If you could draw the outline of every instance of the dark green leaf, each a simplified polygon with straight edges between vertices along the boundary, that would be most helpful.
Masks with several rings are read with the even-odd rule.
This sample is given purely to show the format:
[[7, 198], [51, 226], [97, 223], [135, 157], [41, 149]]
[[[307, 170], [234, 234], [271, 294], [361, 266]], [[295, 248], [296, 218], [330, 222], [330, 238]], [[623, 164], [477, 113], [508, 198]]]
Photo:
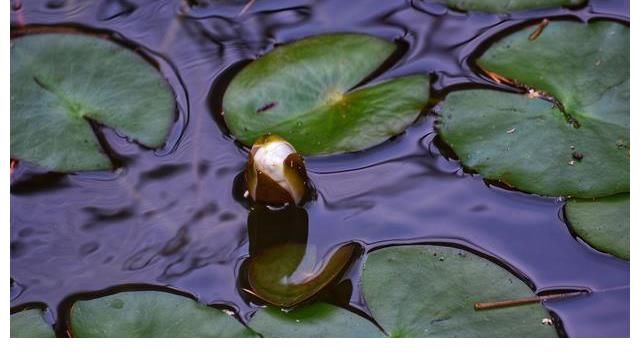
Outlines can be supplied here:
[[120, 293], [96, 299], [76, 302], [71, 309], [71, 320], [72, 336], [77, 337], [254, 337], [253, 333], [239, 322], [220, 310], [200, 304], [191, 299], [178, 295], [162, 292], [146, 291]]
[[39, 309], [30, 309], [18, 312], [11, 315], [10, 324], [10, 338], [54, 338], [55, 334], [52, 328], [45, 320], [43, 316], [43, 312]]
[[553, 337], [557, 335], [554, 327], [542, 323], [543, 319], [549, 317], [549, 313], [539, 304], [480, 311], [474, 311], [474, 303], [497, 301], [534, 296], [532, 290], [519, 279], [503, 268], [472, 253], [449, 247], [429, 246], [405, 246], [381, 249], [369, 254], [364, 267], [362, 283], [365, 298], [375, 320], [393, 337]]
[[401, 132], [415, 120], [429, 98], [429, 80], [427, 76], [408, 76], [357, 89], [352, 89], [383, 64], [395, 50], [394, 44], [367, 35], [357, 34], [331, 34], [310, 37], [278, 48], [248, 65], [233, 79], [224, 96], [223, 104], [226, 123], [233, 135], [246, 145], [250, 145], [260, 136], [267, 133], [278, 134], [290, 142], [301, 154], [327, 154], [360, 150], [376, 145]]
[[570, 225], [579, 236], [593, 247], [601, 251], [606, 252], [626, 260], [630, 259], [630, 207], [629, 194], [625, 193], [593, 200], [585, 200], [573, 199], [568, 201], [565, 210], [566, 216]]
[[88, 120], [92, 120], [110, 127], [147, 147], [158, 147], [162, 145], [173, 122], [175, 108], [173, 94], [168, 85], [159, 72], [136, 53], [112, 42], [95, 36], [75, 34], [34, 34], [13, 39], [11, 47], [11, 158], [28, 161], [52, 170], [65, 172], [83, 170], [102, 170], [111, 168], [111, 161], [102, 150]]
[[554, 7], [561, 6], [575, 6], [580, 5], [586, 2], [586, 0], [503, 0], [434, 0], [432, 1], [443, 3], [453, 8], [461, 10], [480, 11], [500, 13], [515, 11]]
[[251, 328], [265, 337], [290, 337], [294, 338], [345, 337], [355, 338], [372, 337], [384, 337], [383, 333], [371, 322], [351, 312], [332, 305], [321, 303], [316, 303], [311, 305], [299, 307], [287, 312], [273, 307], [269, 307], [258, 311], [249, 323]]
[[501, 181], [524, 191], [553, 196], [569, 196], [591, 198], [629, 191], [629, 28], [619, 23], [601, 21], [588, 24], [565, 21], [553, 21], [532, 41], [528, 36], [535, 30], [535, 26], [521, 30], [500, 40], [481, 56], [477, 63], [486, 71], [507, 78], [523, 86], [540, 91], [554, 98], [551, 102], [534, 94], [518, 94], [486, 90], [470, 90], [451, 93], [445, 100], [439, 130], [444, 140], [451, 146], [465, 166], [478, 172], [487, 178]]

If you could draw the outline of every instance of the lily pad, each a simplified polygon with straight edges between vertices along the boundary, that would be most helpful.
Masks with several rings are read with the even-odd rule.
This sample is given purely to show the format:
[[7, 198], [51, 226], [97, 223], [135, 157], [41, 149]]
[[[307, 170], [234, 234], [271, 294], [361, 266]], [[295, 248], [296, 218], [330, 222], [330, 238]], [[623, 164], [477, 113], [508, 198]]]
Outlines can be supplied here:
[[119, 293], [95, 299], [75, 302], [71, 309], [71, 328], [73, 337], [231, 337], [254, 337], [254, 333], [239, 322], [220, 310], [200, 304], [191, 299], [178, 295], [164, 292], [150, 291], [136, 291]]
[[326, 303], [313, 303], [315, 304], [300, 307], [289, 311], [284, 311], [278, 308], [268, 307], [257, 312], [248, 324], [251, 328], [265, 337], [296, 338], [336, 338], [345, 337], [354, 338], [377, 337], [384, 337], [383, 333], [371, 322], [347, 310]]
[[11, 158], [28, 161], [51, 170], [65, 172], [88, 170], [102, 170], [111, 168], [111, 161], [102, 148], [92, 128], [90, 120], [109, 127], [147, 147], [158, 147], [163, 144], [173, 122], [175, 114], [174, 96], [167, 83], [158, 71], [138, 54], [111, 41], [95, 36], [72, 33], [65, 33], [28, 35], [11, 40]]
[[[530, 89], [528, 93], [522, 94], [480, 89], [454, 92], [445, 98], [438, 127], [441, 136], [452, 148], [465, 166], [490, 179], [497, 180], [524, 191], [545, 195], [589, 198], [629, 192], [629, 28], [621, 23], [600, 21], [588, 24], [566, 21], [551, 21], [540, 33], [535, 25], [516, 32], [498, 41], [477, 60], [478, 65], [493, 77]], [[537, 34], [537, 38], [529, 39], [532, 33]]]
[[626, 260], [630, 260], [630, 207], [629, 194], [626, 193], [592, 200], [581, 200], [575, 199], [568, 201], [565, 208], [565, 212], [568, 222], [577, 235], [592, 246], [598, 250], [609, 253]]
[[511, 11], [515, 11], [536, 9], [563, 6], [575, 6], [583, 4], [587, 1], [585, 0], [503, 0], [435, 0], [436, 2], [443, 3], [450, 7], [461, 10], [490, 12], [497, 13], [503, 13]]
[[10, 320], [10, 338], [55, 338], [55, 333], [51, 326], [45, 321], [42, 310], [38, 309], [29, 309], [12, 314]]
[[368, 35], [343, 33], [313, 36], [279, 47], [248, 65], [231, 81], [223, 100], [224, 118], [231, 133], [244, 144], [250, 146], [259, 136], [270, 133], [280, 135], [288, 141], [302, 154], [329, 154], [362, 150], [380, 143], [400, 133], [416, 119], [429, 97], [429, 76], [415, 75], [402, 77], [363, 87], [356, 87], [389, 59], [395, 50], [394, 44]]
[[532, 290], [521, 280], [500, 266], [469, 252], [450, 247], [428, 246], [404, 246], [380, 249], [369, 254], [364, 266], [362, 285], [365, 299], [374, 318], [391, 337], [557, 337], [555, 328], [541, 322], [550, 315], [541, 304], [528, 305], [489, 310], [475, 311], [473, 304], [534, 296]]

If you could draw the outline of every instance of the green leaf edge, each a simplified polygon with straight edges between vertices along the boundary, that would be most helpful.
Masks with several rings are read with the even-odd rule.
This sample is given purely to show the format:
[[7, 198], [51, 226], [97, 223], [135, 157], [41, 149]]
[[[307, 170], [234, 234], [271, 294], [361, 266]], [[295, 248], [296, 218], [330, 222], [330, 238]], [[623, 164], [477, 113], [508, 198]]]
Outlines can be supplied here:
[[[387, 335], [372, 323], [365, 319], [345, 309], [331, 304], [319, 302], [309, 304], [294, 308], [290, 311], [284, 312], [279, 308], [271, 306], [266, 307], [257, 311], [248, 324], [249, 327], [264, 337], [269, 338], [293, 338], [295, 337], [306, 338], [383, 338]], [[305, 319], [314, 319], [320, 310], [320, 314], [337, 315], [342, 315], [337, 318], [350, 319], [349, 323], [358, 326], [360, 335], [344, 335], [322, 334], [318, 337], [294, 334], [292, 335], [270, 335], [269, 329], [263, 329], [259, 326], [270, 323], [276, 324], [280, 321], [294, 321], [302, 325], [306, 324]], [[260, 320], [266, 320], [266, 322], [255, 323]], [[366, 329], [366, 333], [361, 331]], [[287, 322], [282, 325], [286, 326]]]
[[[10, 338], [55, 338], [56, 336], [54, 330], [44, 318], [44, 311], [37, 308], [27, 309], [11, 314], [10, 321]], [[25, 324], [31, 325], [25, 328]]]
[[[95, 303], [111, 298], [122, 295], [142, 293], [148, 293], [166, 295], [170, 297], [179, 299], [184, 304], [190, 304], [197, 308], [197, 309], [215, 312], [225, 315], [221, 310], [211, 306], [202, 304], [190, 298], [181, 295], [160, 290], [139, 290], [137, 291], [124, 291], [85, 300], [78, 300], [74, 302], [70, 309], [69, 329], [72, 333], [72, 338], [129, 338], [133, 337], [142, 338], [156, 338], [156, 336], [140, 336], [142, 337], [126, 335], [106, 336], [99, 335], [81, 336], [73, 334], [74, 329], [73, 326], [78, 324], [74, 313], [78, 310], [80, 306]], [[241, 322], [235, 317], [228, 317], [228, 319], [237, 322], [236, 326], [242, 330], [237, 336], [228, 337], [231, 338], [256, 338], [255, 332]], [[171, 338], [176, 338], [180, 335], [172, 335]], [[214, 339], [219, 337], [210, 337]], [[195, 336], [188, 338], [196, 338]]]
[[[629, 198], [629, 193], [622, 193], [611, 196], [601, 197], [593, 200], [583, 199], [572, 199], [568, 200], [564, 208], [568, 226], [585, 242], [594, 249], [602, 252], [607, 253], [624, 260], [630, 261], [630, 232], [627, 230], [627, 236], [620, 240], [626, 240], [626, 248], [615, 247], [610, 247], [606, 242], [602, 242], [597, 232], [592, 232], [589, 228], [585, 228], [580, 225], [582, 218], [580, 218], [580, 211], [584, 205], [594, 204], [598, 204], [603, 201], [615, 200], [619, 198], [627, 197], [627, 208], [629, 208], [630, 201]], [[626, 215], [623, 219], [626, 227], [629, 228], [630, 217]], [[591, 230], [598, 230], [592, 227]]]
[[441, 3], [456, 10], [463, 11], [476, 11], [500, 14], [515, 11], [515, 12], [542, 9], [546, 9], [563, 6], [580, 6], [587, 2], [587, 0], [564, 0], [550, 1], [546, 1], [550, 4], [527, 5], [529, 4], [520, 5], [521, 2], [516, 1], [514, 5], [512, 0], [508, 3], [512, 5], [505, 6], [500, 4], [491, 3], [491, 0], [487, 1], [483, 1], [473, 0], [469, 1], [459, 0], [435, 0], [435, 2]]

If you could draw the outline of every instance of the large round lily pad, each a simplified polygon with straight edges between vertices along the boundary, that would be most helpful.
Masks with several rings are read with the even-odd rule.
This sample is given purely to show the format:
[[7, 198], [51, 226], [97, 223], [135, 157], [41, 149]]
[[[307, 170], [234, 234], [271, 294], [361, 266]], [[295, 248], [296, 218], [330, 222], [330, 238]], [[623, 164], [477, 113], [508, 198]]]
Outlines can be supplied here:
[[280, 47], [246, 66], [230, 83], [223, 100], [224, 118], [231, 133], [245, 145], [250, 145], [260, 136], [268, 133], [277, 134], [285, 138], [302, 154], [328, 154], [361, 150], [376, 145], [401, 132], [414, 121], [429, 99], [429, 76], [416, 75], [403, 77], [364, 87], [355, 87], [377, 69], [391, 56], [396, 47], [391, 43], [368, 35], [343, 33], [313, 36]]
[[480, 311], [474, 311], [474, 303], [497, 301], [534, 296], [532, 290], [521, 280], [500, 266], [469, 252], [454, 248], [435, 246], [402, 246], [382, 249], [372, 252], [365, 262], [362, 280], [364, 296], [375, 320], [393, 337], [556, 337], [555, 327], [541, 323], [543, 319], [549, 317], [549, 313], [539, 304]]
[[53, 329], [45, 320], [43, 316], [43, 311], [39, 309], [29, 309], [12, 314], [10, 320], [10, 338], [54, 338], [55, 334]]
[[273, 307], [269, 307], [258, 311], [250, 321], [249, 326], [255, 331], [265, 337], [298, 338], [311, 338], [344, 337], [354, 338], [375, 337], [384, 337], [383, 333], [371, 322], [347, 310], [331, 305], [323, 303], [314, 303], [314, 304], [301, 307], [288, 311]]
[[595, 248], [601, 251], [606, 252], [626, 260], [630, 260], [630, 207], [629, 194], [626, 193], [592, 200], [582, 200], [574, 199], [567, 202], [565, 209], [566, 218], [573, 230], [584, 240]]
[[586, 0], [502, 0], [433, 0], [433, 1], [446, 4], [446, 5], [459, 10], [481, 11], [498, 13], [502, 13], [512, 11], [528, 10], [533, 9], [547, 8], [561, 6], [575, 6], [580, 5], [586, 2]]
[[220, 310], [200, 304], [191, 299], [178, 295], [164, 292], [150, 291], [136, 291], [119, 293], [91, 300], [81, 301], [74, 303], [71, 309], [71, 330], [73, 337], [253, 337], [254, 333], [245, 327], [238, 321]]
[[112, 163], [101, 147], [89, 121], [94, 121], [112, 128], [147, 147], [158, 147], [163, 144], [172, 124], [175, 114], [174, 96], [166, 81], [156, 69], [136, 53], [111, 41], [99, 37], [74, 33], [64, 34], [57, 33], [28, 35], [11, 40], [11, 158], [31, 162], [49, 169], [62, 172], [109, 169]]
[[521, 94], [487, 90], [469, 90], [450, 93], [444, 102], [438, 128], [444, 140], [451, 146], [465, 166], [478, 172], [488, 179], [497, 180], [524, 191], [545, 195], [590, 198], [629, 191], [629, 27], [616, 22], [599, 21], [588, 24], [566, 21], [552, 21], [536, 36], [529, 37], [538, 27], [532, 26], [514, 33], [498, 41], [477, 60], [478, 65], [496, 78], [505, 78], [519, 86], [531, 89], [529, 93]]

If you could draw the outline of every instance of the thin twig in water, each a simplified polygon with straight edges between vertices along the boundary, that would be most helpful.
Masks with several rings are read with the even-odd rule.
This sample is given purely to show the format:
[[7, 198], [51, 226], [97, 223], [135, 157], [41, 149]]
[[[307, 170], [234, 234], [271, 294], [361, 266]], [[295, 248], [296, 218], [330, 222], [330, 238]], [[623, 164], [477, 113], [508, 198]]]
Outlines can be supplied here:
[[543, 302], [547, 300], [567, 298], [574, 297], [589, 293], [585, 291], [578, 291], [574, 292], [551, 294], [545, 295], [526, 298], [514, 299], [501, 301], [478, 303], [474, 304], [475, 311], [482, 310], [511, 307], [521, 305], [537, 303]]
[[241, 16], [248, 11], [250, 7], [254, 4], [256, 0], [249, 0], [241, 10], [238, 15], [239, 16]]
[[515, 83], [509, 79], [496, 73], [480, 67], [481, 70], [489, 77], [494, 81], [500, 84], [516, 85], [515, 84]]

